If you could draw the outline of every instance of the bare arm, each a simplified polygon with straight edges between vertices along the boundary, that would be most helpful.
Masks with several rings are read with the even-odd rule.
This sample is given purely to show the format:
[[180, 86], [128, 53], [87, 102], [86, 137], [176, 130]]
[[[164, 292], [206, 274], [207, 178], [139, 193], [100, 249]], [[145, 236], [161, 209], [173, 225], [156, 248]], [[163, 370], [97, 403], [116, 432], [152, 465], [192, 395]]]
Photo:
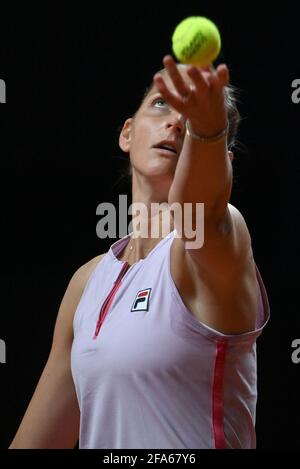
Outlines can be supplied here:
[[[225, 215], [227, 205], [230, 196], [232, 181], [232, 169], [225, 136], [212, 144], [205, 143], [189, 136], [186, 132], [173, 180], [170, 188], [168, 200], [169, 205], [174, 202], [194, 204], [198, 202], [204, 203], [206, 218], [219, 218]], [[187, 66], [185, 79], [180, 73], [174, 60], [171, 56], [165, 56], [164, 64], [176, 91], [171, 90], [167, 83], [159, 73], [155, 75], [154, 81], [163, 98], [189, 123], [189, 127], [194, 133], [202, 136], [211, 137], [217, 135], [226, 128], [228, 115], [224, 90], [229, 81], [229, 73], [226, 65], [219, 65], [217, 69], [206, 70], [193, 66]]]
[[55, 326], [51, 350], [46, 364], [34, 393], [17, 432], [11, 444], [9, 449], [31, 449], [74, 448], [78, 440], [80, 413], [70, 366], [70, 354], [73, 338], [73, 317], [87, 281], [96, 265], [105, 254], [94, 258], [79, 268], [72, 277], [66, 290], [59, 309]]
[[[154, 81], [162, 97], [178, 114], [177, 118], [189, 123], [185, 133], [182, 125], [183, 143], [168, 196], [169, 205], [178, 204], [185, 216], [174, 218], [174, 225], [181, 237], [175, 245], [172, 273], [179, 291], [189, 291], [188, 298], [194, 297], [193, 307], [195, 311], [200, 303], [205, 313], [201, 312], [201, 321], [223, 333], [240, 334], [254, 329], [257, 309], [258, 288], [249, 232], [244, 219], [239, 211], [229, 203], [232, 184], [232, 152], [228, 152], [226, 136], [228, 112], [225, 96], [225, 88], [229, 83], [229, 73], [225, 64], [219, 65], [217, 69], [188, 66], [185, 74], [181, 74], [172, 56], [166, 56], [163, 61], [168, 74], [168, 80], [161, 73], [154, 75]], [[204, 217], [197, 220], [196, 203], [204, 203]], [[192, 241], [198, 241], [196, 248], [186, 234], [186, 228], [192, 227], [194, 231]], [[186, 202], [193, 206], [190, 217], [186, 220]], [[196, 235], [203, 229], [204, 241], [202, 245]], [[203, 302], [203, 291], [210, 300], [204, 309]]]

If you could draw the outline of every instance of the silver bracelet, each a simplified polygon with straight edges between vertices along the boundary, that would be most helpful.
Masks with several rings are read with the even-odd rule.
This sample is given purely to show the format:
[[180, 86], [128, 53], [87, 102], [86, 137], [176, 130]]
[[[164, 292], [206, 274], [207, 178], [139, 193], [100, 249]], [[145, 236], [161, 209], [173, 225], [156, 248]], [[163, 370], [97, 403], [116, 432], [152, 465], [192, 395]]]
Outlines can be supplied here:
[[204, 136], [202, 136], [192, 131], [188, 119], [186, 122], [186, 132], [188, 136], [199, 141], [203, 143], [215, 143], [222, 140], [224, 138], [223, 137], [227, 136], [229, 129], [229, 124], [228, 120], [227, 123], [226, 127], [216, 134], [208, 137]]

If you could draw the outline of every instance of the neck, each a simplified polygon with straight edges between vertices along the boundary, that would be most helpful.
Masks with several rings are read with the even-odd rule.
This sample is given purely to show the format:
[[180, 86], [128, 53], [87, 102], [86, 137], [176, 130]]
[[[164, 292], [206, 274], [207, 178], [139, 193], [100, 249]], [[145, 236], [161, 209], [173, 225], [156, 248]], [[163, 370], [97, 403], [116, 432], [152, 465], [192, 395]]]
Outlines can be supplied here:
[[149, 178], [139, 174], [133, 169], [132, 184], [132, 227], [129, 231], [133, 231], [133, 238], [156, 239], [165, 237], [169, 232], [173, 230], [173, 220], [170, 216], [169, 212], [168, 195], [171, 181], [153, 177]]
[[168, 190], [171, 184], [170, 175], [166, 176], [166, 181], [162, 181], [162, 178], [147, 178], [139, 174], [138, 176], [133, 169], [132, 184], [132, 218], [131, 227], [129, 230], [132, 234], [132, 238], [128, 244], [126, 250], [128, 256], [130, 256], [131, 262], [135, 262], [140, 259], [144, 259], [160, 240], [166, 236], [174, 229], [174, 225], [168, 202]]

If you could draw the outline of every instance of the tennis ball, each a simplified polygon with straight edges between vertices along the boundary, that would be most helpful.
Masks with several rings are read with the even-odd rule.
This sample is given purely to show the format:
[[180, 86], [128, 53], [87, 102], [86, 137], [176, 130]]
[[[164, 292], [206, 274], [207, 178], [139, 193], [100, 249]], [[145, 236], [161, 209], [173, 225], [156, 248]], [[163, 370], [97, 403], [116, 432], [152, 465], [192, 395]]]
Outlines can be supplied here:
[[219, 53], [221, 48], [221, 39], [219, 31], [216, 25], [206, 17], [196, 16], [186, 18], [177, 25], [172, 36], [172, 46], [174, 54], [179, 61], [186, 64], [192, 64], [198, 66], [205, 67], [211, 64], [215, 60]]

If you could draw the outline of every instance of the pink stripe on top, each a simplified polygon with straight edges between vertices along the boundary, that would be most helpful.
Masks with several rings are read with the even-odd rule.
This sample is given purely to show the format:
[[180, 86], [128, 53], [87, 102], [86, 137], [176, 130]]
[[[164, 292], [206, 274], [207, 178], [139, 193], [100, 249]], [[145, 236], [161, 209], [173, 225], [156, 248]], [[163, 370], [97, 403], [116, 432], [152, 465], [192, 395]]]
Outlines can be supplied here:
[[217, 340], [216, 347], [216, 356], [214, 370], [214, 375], [212, 393], [212, 403], [213, 407], [212, 411], [213, 427], [215, 447], [217, 449], [224, 449], [226, 446], [225, 442], [224, 427], [224, 403], [223, 392], [224, 374], [226, 355], [227, 343], [223, 341]]
[[116, 258], [130, 240], [130, 235], [115, 242], [93, 271], [87, 283], [74, 316], [74, 337], [71, 353], [71, 368], [81, 413], [79, 447], [83, 449], [101, 448], [106, 449], [148, 449], [255, 448], [255, 413], [257, 396], [256, 379], [256, 341], [269, 317], [269, 307], [266, 292], [258, 270], [259, 300], [256, 330], [238, 335], [225, 335], [201, 323], [186, 307], [171, 276], [170, 265], [170, 249], [175, 234], [174, 230], [158, 243], [148, 255], [127, 269], [125, 263]]

